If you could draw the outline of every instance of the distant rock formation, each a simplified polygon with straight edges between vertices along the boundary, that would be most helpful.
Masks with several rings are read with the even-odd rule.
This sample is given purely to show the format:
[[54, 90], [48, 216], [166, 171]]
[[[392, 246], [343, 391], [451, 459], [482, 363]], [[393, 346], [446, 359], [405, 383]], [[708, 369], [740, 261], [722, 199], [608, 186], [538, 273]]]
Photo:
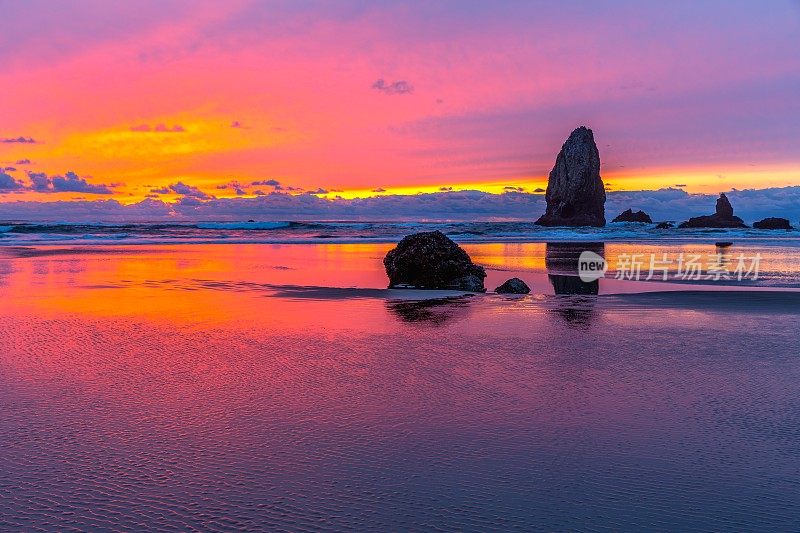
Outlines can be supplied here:
[[731, 219], [734, 217], [733, 212], [733, 208], [730, 202], [725, 194], [721, 193], [719, 198], [717, 199], [715, 209], [715, 213], [716, 215], [725, 219]]
[[600, 176], [600, 161], [599, 154], [591, 129], [581, 126], [573, 131], [562, 147], [556, 159], [555, 165], [550, 173], [545, 197], [547, 204], [546, 212], [535, 223], [544, 226], [591, 226], [600, 227], [605, 226], [604, 206], [606, 198], [604, 185]]
[[674, 228], [674, 224], [673, 223], [668, 221], [658, 223], [655, 227], [655, 229], [670, 229]]
[[612, 223], [622, 222], [641, 223], [646, 223], [651, 224], [652, 220], [650, 216], [645, 212], [640, 210], [635, 212], [629, 208], [613, 219]]
[[766, 229], [773, 230], [778, 229], [787, 230], [791, 230], [793, 229], [788, 219], [776, 217], [769, 217], [754, 223], [753, 227], [757, 229]]
[[722, 193], [716, 202], [716, 210], [715, 214], [690, 218], [689, 220], [680, 224], [678, 228], [746, 228], [748, 227], [740, 218], [733, 215], [733, 208], [725, 194]]
[[484, 281], [486, 274], [483, 267], [474, 264], [466, 252], [440, 231], [417, 233], [404, 237], [395, 248], [389, 251], [383, 261], [389, 280], [389, 288], [447, 289], [474, 292], [485, 292]]
[[508, 280], [494, 290], [495, 292], [501, 294], [526, 294], [530, 293], [530, 287], [521, 279], [515, 277]]

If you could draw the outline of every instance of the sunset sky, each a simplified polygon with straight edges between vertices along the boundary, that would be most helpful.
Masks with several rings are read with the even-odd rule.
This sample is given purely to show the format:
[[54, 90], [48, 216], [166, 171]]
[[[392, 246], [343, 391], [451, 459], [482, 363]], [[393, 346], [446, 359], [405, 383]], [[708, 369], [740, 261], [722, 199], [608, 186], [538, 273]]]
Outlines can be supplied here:
[[544, 187], [558, 149], [574, 127], [585, 124], [594, 130], [603, 162], [602, 175], [612, 190], [680, 188], [693, 192], [800, 185], [800, 3], [795, 1], [611, 2], [520, 2], [212, 1], [109, 2], [102, 0], [60, 2], [0, 0], [3, 27], [0, 45], [0, 202], [114, 199], [127, 205], [148, 198], [169, 201], [265, 195], [274, 192], [346, 197], [468, 189], [499, 193], [520, 186], [528, 193]]

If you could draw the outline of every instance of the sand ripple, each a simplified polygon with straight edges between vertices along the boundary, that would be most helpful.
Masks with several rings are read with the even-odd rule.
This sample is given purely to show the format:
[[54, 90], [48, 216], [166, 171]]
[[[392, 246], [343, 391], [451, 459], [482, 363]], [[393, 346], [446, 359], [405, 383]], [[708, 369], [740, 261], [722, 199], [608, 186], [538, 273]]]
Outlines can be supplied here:
[[[203, 316], [102, 315], [57, 309], [41, 314], [5, 307], [0, 312], [0, 530], [316, 531], [399, 530], [794, 530], [800, 521], [800, 364], [795, 315], [788, 310], [736, 313], [710, 306], [649, 305], [635, 300], [549, 298], [444, 300], [419, 306], [377, 298], [335, 299], [321, 303], [255, 296], [244, 312], [213, 321]], [[296, 326], [275, 325], [288, 313]]]

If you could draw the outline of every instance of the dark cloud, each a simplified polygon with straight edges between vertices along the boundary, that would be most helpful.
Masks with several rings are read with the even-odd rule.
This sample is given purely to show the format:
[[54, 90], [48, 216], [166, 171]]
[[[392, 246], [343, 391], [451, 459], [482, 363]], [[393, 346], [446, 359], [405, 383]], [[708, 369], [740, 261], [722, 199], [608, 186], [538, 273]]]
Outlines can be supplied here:
[[272, 179], [268, 179], [270, 180], [255, 181], [251, 183], [251, 185], [256, 186], [266, 186], [277, 187], [281, 185], [279, 181]]
[[370, 192], [379, 193], [383, 193], [387, 191], [383, 188], [379, 187], [374, 189]]
[[163, 187], [161, 188], [154, 188], [150, 189], [150, 193], [153, 193], [159, 195], [164, 194], [168, 194], [172, 191], [167, 187]]
[[169, 133], [180, 133], [185, 132], [184, 126], [178, 125], [168, 126], [162, 123], [153, 126], [146, 124], [142, 124], [130, 127], [130, 131], [137, 132], [146, 132]]
[[546, 192], [546, 190], [542, 188], [537, 188], [533, 191], [536, 193], [539, 193]]
[[244, 125], [239, 121], [235, 119], [230, 125], [231, 128], [238, 129], [249, 129], [249, 127]]
[[179, 182], [169, 185], [169, 189], [173, 192], [186, 198], [193, 198], [203, 200], [213, 199], [214, 197], [202, 191], [197, 187], [185, 184], [179, 181]]
[[12, 176], [4, 172], [0, 172], [0, 193], [5, 192], [22, 190], [24, 187], [24, 185]]
[[[301, 192], [305, 189], [304, 188], [285, 185], [282, 185], [278, 180], [272, 179], [266, 180], [254, 181], [249, 185], [254, 186], [265, 186], [272, 187], [276, 191]], [[316, 193], [316, 192], [312, 194], [327, 194], [325, 193]]]
[[329, 193], [329, 191], [325, 189], [321, 188], [319, 188], [313, 191], [308, 191], [304, 194], [311, 195], [325, 195]]
[[15, 164], [18, 165], [27, 165], [31, 164], [31, 160], [29, 159], [22, 159], [15, 161]]
[[31, 190], [39, 192], [47, 192], [50, 188], [50, 180], [46, 174], [41, 172], [28, 172], [28, 177], [31, 183]]
[[519, 186], [505, 186], [503, 191], [512, 192], [524, 192], [526, 188]]
[[[532, 221], [545, 211], [544, 195], [526, 193], [494, 194], [477, 191], [452, 191], [413, 195], [383, 195], [351, 199], [329, 199], [310, 194], [293, 194], [274, 192], [256, 197], [207, 199], [184, 195], [176, 203], [166, 203], [152, 199], [126, 206], [112, 200], [73, 202], [15, 202], [3, 204], [4, 218], [24, 220], [60, 219], [75, 220], [245, 220], [249, 219], [296, 220], [317, 220], [322, 219], [359, 220], [380, 218], [386, 220], [487, 220], [497, 218]], [[654, 190], [609, 192], [605, 215], [610, 219], [628, 208], [645, 210], [655, 220], [685, 220], [692, 216], [713, 213], [717, 194], [691, 194], [676, 188]], [[768, 216], [786, 217], [795, 225], [800, 219], [800, 186], [755, 190], [731, 191], [727, 193], [737, 214], [749, 223]]]
[[239, 181], [231, 181], [230, 183], [217, 185], [216, 188], [220, 190], [233, 190], [237, 196], [242, 196], [248, 194]]
[[387, 84], [384, 79], [378, 79], [372, 84], [371, 88], [388, 95], [409, 94], [413, 92], [414, 88], [410, 83], [404, 80], [400, 80]]
[[687, 186], [686, 184], [675, 184], [674, 187], [679, 188], [683, 188]]
[[446, 187], [440, 187], [439, 190], [441, 192], [446, 192], [453, 191], [453, 187], [449, 187], [450, 186]]
[[203, 200], [199, 198], [190, 196], [182, 196], [175, 205], [179, 206], [198, 207], [204, 204]]
[[54, 192], [76, 192], [90, 194], [112, 194], [111, 186], [100, 184], [91, 184], [84, 178], [82, 178], [73, 172], [68, 172], [63, 176], [52, 176], [51, 181]]
[[113, 194], [113, 188], [115, 184], [110, 185], [89, 183], [86, 179], [79, 176], [75, 173], [70, 171], [62, 175], [49, 176], [43, 172], [28, 172], [27, 174], [31, 183], [30, 190], [47, 193], [66, 192], [73, 192], [89, 194]]
[[34, 144], [38, 142], [31, 137], [26, 137], [21, 136], [14, 138], [6, 138], [0, 139], [0, 143], [7, 143]]

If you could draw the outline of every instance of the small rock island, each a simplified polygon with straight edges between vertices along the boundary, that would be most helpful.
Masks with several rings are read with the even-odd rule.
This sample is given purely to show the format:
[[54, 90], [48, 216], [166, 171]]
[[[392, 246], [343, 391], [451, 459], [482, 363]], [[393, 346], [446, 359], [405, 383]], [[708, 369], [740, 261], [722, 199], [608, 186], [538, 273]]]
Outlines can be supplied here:
[[722, 192], [716, 202], [715, 214], [690, 218], [689, 220], [680, 224], [678, 228], [746, 228], [748, 227], [741, 219], [733, 214], [733, 207], [725, 194]]
[[753, 223], [753, 227], [756, 229], [777, 230], [793, 230], [789, 220], [785, 218], [773, 217], [769, 217]]
[[622, 222], [635, 223], [643, 223], [652, 224], [652, 220], [650, 216], [645, 212], [641, 210], [634, 211], [630, 208], [625, 211], [612, 220], [612, 223]]

